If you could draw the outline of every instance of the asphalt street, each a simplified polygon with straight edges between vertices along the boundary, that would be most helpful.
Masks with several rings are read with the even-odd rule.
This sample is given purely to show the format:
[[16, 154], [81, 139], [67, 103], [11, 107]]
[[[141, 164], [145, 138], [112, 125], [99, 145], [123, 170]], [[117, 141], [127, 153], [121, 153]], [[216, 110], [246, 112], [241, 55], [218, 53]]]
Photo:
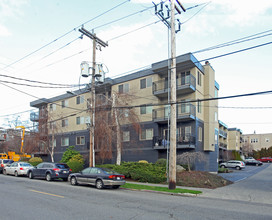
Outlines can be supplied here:
[[[272, 177], [271, 176], [272, 166], [267, 166], [257, 174], [226, 187], [206, 191], [201, 195], [196, 197], [180, 196], [149, 192], [134, 191], [122, 189], [115, 190], [111, 189], [99, 190], [93, 187], [87, 186], [71, 186], [68, 182], [58, 181], [48, 182], [44, 180], [30, 179], [23, 177], [18, 177], [0, 175], [0, 191], [1, 195], [0, 218], [5, 220], [24, 219], [38, 219], [42, 220], [55, 219], [138, 219], [158, 220], [163, 219], [245, 219], [272, 219], [271, 184]], [[251, 199], [247, 196], [251, 194]]]

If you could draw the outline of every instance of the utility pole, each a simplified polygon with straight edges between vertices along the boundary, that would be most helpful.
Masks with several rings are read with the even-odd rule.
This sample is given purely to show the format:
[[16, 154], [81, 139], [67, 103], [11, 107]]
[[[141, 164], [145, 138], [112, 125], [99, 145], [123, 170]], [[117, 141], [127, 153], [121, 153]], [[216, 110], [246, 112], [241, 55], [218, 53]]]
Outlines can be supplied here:
[[171, 76], [170, 74], [171, 80], [170, 105], [171, 112], [170, 119], [170, 144], [169, 165], [169, 183], [168, 188], [171, 189], [175, 189], [176, 187], [176, 39], [175, 34], [176, 36], [175, 27], [175, 5], [173, 1], [174, 0], [171, 0]]
[[[170, 94], [170, 142], [169, 163], [169, 173], [168, 171], [169, 177], [169, 184], [168, 189], [176, 189], [176, 126], [176, 69], [176, 33], [180, 31], [181, 23], [177, 18], [178, 24], [178, 28], [176, 31], [175, 22], [175, 12], [177, 11], [178, 14], [181, 14], [181, 10], [185, 12], [186, 10], [178, 0], [171, 0], [170, 3], [171, 4], [170, 8], [165, 4], [166, 10], [165, 14], [163, 6], [164, 2], [157, 4], [153, 3], [155, 6], [155, 13], [167, 27], [167, 28], [171, 30], [171, 56], [170, 61], [171, 59], [170, 70], [170, 79], [171, 77], [170, 86], [171, 87]], [[168, 21], [170, 17], [170, 22]], [[177, 5], [174, 4], [177, 2]]]
[[88, 37], [93, 40], [93, 65], [92, 70], [91, 93], [91, 103], [90, 101], [91, 117], [90, 138], [90, 142], [89, 161], [89, 166], [91, 167], [95, 167], [95, 157], [94, 142], [95, 122], [95, 80], [96, 72], [95, 74], [96, 64], [96, 48], [97, 44], [104, 47], [108, 46], [108, 44], [97, 37], [96, 38], [96, 34], [93, 34], [88, 31], [82, 27], [79, 31], [80, 32]]

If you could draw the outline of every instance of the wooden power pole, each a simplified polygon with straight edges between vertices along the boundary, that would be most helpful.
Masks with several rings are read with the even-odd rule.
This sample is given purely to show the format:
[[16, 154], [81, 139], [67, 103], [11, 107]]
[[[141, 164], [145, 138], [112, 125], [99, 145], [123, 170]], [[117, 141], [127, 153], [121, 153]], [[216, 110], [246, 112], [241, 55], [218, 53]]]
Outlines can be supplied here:
[[175, 27], [175, 5], [173, 1], [174, 0], [171, 0], [171, 76], [170, 74], [171, 79], [171, 83], [170, 102], [170, 110], [171, 108], [170, 115], [170, 142], [169, 163], [169, 184], [168, 188], [171, 189], [175, 189], [176, 187], [176, 41], [175, 34], [176, 36]]
[[93, 59], [92, 63], [93, 63], [92, 71], [91, 90], [91, 103], [90, 101], [91, 117], [90, 138], [90, 142], [89, 161], [89, 166], [91, 167], [95, 167], [95, 157], [94, 142], [95, 122], [95, 80], [96, 72], [95, 74], [96, 64], [96, 48], [97, 44], [98, 44], [104, 47], [108, 46], [108, 44], [97, 37], [96, 38], [96, 34], [93, 34], [88, 31], [82, 27], [82, 28], [78, 30], [84, 35], [85, 35], [91, 39], [93, 40]]

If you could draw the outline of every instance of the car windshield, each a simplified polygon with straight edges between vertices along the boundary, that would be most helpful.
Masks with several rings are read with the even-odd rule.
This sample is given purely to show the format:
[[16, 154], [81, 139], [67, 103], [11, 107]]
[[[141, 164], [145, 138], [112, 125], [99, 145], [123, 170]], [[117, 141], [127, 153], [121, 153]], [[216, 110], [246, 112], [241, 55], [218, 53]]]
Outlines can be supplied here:
[[14, 162], [13, 160], [3, 160], [3, 163], [9, 163], [10, 164]]
[[110, 169], [106, 168], [100, 168], [107, 174], [120, 174]]
[[57, 167], [61, 169], [69, 169], [69, 166], [66, 164], [56, 164]]

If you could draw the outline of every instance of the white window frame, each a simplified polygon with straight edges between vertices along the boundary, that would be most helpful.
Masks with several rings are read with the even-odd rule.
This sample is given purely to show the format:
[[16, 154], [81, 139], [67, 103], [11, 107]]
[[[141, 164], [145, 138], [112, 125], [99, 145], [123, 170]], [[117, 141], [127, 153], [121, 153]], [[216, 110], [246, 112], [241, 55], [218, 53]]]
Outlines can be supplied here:
[[[140, 134], [140, 140], [144, 141], [147, 140], [152, 140], [153, 138], [153, 128], [150, 128], [146, 129], [142, 129], [141, 133]], [[144, 134], [145, 137], [143, 137]]]
[[85, 136], [77, 136], [76, 139], [76, 145], [85, 145]]
[[69, 137], [62, 137], [61, 140], [61, 146], [69, 146]]
[[123, 131], [122, 134], [122, 141], [125, 142], [129, 142], [130, 140], [130, 131]]

